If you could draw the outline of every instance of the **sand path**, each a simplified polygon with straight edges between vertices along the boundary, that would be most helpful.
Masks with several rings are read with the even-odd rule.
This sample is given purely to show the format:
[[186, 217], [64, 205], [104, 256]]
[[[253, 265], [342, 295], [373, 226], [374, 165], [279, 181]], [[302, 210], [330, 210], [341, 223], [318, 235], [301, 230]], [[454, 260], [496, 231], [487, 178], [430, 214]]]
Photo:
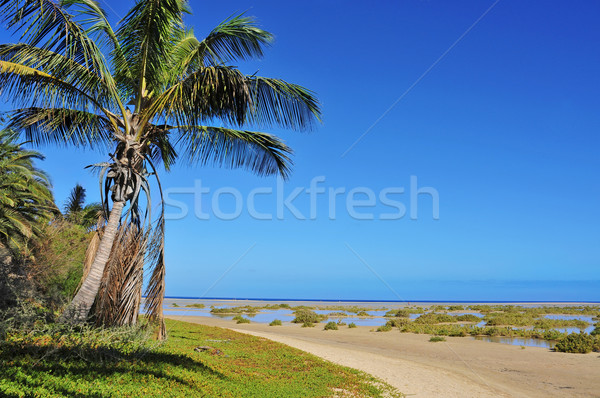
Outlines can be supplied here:
[[424, 397], [600, 397], [600, 359], [598, 353], [583, 355], [555, 353], [543, 348], [529, 347], [525, 349], [515, 346], [477, 341], [470, 338], [447, 338], [448, 342], [430, 343], [427, 335], [402, 334], [396, 331], [381, 333], [371, 332], [369, 327], [359, 327], [355, 329], [342, 328], [337, 331], [323, 331], [321, 325], [314, 328], [302, 328], [297, 325], [286, 324], [280, 327], [270, 327], [264, 324], [236, 324], [232, 321], [204, 317], [182, 316], [168, 316], [173, 319], [228, 328], [236, 331], [270, 339], [314, 354], [332, 362], [364, 371], [384, 380], [409, 396]]

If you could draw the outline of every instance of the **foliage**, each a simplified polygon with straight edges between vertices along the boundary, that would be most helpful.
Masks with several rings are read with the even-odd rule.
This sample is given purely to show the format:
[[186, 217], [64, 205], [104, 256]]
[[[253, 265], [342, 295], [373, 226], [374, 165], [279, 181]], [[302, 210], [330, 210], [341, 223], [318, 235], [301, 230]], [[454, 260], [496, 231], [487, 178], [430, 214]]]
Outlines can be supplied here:
[[242, 306], [240, 307], [230, 307], [216, 308], [212, 308], [210, 312], [213, 314], [252, 314], [257, 312], [257, 309], [253, 307], [249, 306]]
[[357, 326], [356, 324], [352, 322], [353, 323], [348, 324], [348, 328], [356, 328]]
[[600, 350], [600, 338], [583, 333], [572, 333], [559, 340], [555, 346], [555, 349], [560, 352], [577, 353], [588, 353], [594, 350]]
[[240, 317], [240, 318], [236, 320], [238, 321], [235, 323], [239, 324], [250, 323], [252, 322], [250, 320], [246, 318]]
[[295, 311], [295, 317], [292, 321], [292, 323], [318, 323], [327, 319], [328, 318], [326, 315], [318, 314], [311, 310], [306, 310], [303, 309]]
[[[123, 335], [114, 336], [123, 343], [108, 344], [102, 333], [83, 339], [87, 348], [73, 342], [80, 338], [77, 333], [62, 339], [51, 334], [30, 339], [0, 343], [0, 396], [69, 396], [151, 397], [155, 396], [190, 397], [200, 396], [213, 397], [320, 397], [333, 395], [333, 389], [343, 389], [350, 396], [370, 397], [401, 396], [391, 387], [361, 372], [330, 363], [305, 352], [268, 340], [234, 332], [230, 330], [167, 320], [170, 336], [169, 340], [157, 347], [128, 342]], [[216, 349], [212, 352], [195, 352], [194, 348], [208, 345]]]
[[387, 312], [384, 316], [387, 317], [409, 318], [411, 313], [409, 310], [405, 309], [400, 309], [396, 310], [391, 310]]
[[44, 159], [42, 155], [37, 152], [23, 149], [17, 141], [17, 135], [9, 130], [0, 130], [0, 247], [5, 247], [13, 257], [26, 260], [31, 254], [29, 250], [29, 243], [42, 235], [42, 226], [49, 220], [56, 209], [53, 203], [49, 180], [46, 174], [35, 167], [34, 160]]
[[425, 313], [420, 316], [413, 321], [416, 323], [427, 324], [448, 323], [452, 322], [456, 322], [456, 318], [451, 315], [445, 314], [429, 313]]
[[392, 330], [394, 328], [391, 325], [387, 324], [381, 326], [376, 329], [377, 332], [388, 332]]
[[338, 324], [336, 322], [330, 321], [324, 326], [324, 330], [338, 330]]
[[[205, 308], [205, 304], [199, 303], [193, 303], [195, 304], [190, 304], [186, 305], [186, 307], [191, 308], [196, 308], [201, 309]], [[178, 307], [177, 303], [175, 303], [173, 304], [174, 308], [176, 306]]]
[[48, 305], [54, 310], [58, 310], [72, 298], [82, 278], [86, 251], [92, 236], [84, 227], [56, 218], [51, 223], [47, 224], [42, 228], [43, 234], [36, 242], [33, 248], [35, 255], [34, 260], [28, 263], [26, 268], [28, 276], [34, 281], [38, 289], [45, 298]]
[[429, 340], [429, 342], [442, 342], [447, 340], [444, 337], [440, 336], [432, 336]]
[[88, 230], [92, 229], [97, 225], [102, 212], [102, 206], [98, 203], [93, 203], [85, 205], [86, 191], [79, 183], [72, 190], [64, 208], [64, 216], [66, 220], [74, 224], [79, 225]]
[[464, 322], [479, 322], [482, 320], [481, 318], [476, 316], [477, 315], [469, 314], [462, 314], [464, 315], [459, 315], [455, 316], [455, 321]]
[[271, 322], [270, 322], [269, 326], [280, 326], [282, 325], [282, 321], [278, 319], [276, 319]]
[[305, 328], [308, 327], [313, 327], [315, 326], [314, 323], [308, 322], [304, 322], [301, 327]]

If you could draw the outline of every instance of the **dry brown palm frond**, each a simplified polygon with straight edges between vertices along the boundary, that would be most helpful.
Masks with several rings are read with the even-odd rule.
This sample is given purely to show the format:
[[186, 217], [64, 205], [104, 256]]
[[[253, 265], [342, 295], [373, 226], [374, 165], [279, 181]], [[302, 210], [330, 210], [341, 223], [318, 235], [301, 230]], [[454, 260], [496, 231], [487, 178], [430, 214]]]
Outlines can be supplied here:
[[163, 316], [163, 303], [165, 291], [165, 273], [164, 250], [164, 217], [161, 215], [149, 241], [147, 261], [150, 265], [151, 275], [146, 292], [145, 306], [150, 322], [157, 323], [159, 327], [158, 334], [158, 339], [163, 341], [166, 337], [166, 329]]
[[117, 234], [111, 255], [103, 276], [99, 293], [96, 300], [96, 308], [95, 312], [97, 324], [117, 326], [136, 324], [138, 318], [143, 280], [144, 255], [146, 250], [148, 235], [145, 231], [135, 226], [123, 223]]

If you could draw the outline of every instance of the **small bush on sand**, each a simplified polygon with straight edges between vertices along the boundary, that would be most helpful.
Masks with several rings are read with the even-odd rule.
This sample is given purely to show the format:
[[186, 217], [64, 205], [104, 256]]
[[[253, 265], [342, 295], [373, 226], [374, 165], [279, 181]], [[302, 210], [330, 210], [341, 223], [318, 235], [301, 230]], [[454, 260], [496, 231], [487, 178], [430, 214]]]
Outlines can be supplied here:
[[428, 340], [431, 342], [442, 342], [447, 340], [444, 337], [440, 336], [433, 336]]
[[556, 343], [555, 349], [560, 352], [575, 353], [588, 353], [596, 349], [600, 349], [600, 341], [596, 338], [585, 333], [581, 332], [580, 334], [572, 333], [563, 338]]
[[325, 325], [324, 330], [338, 330], [338, 326], [336, 322], [330, 321]]
[[385, 325], [381, 325], [383, 326], [378, 327], [376, 331], [379, 332], [387, 332], [392, 330], [393, 328], [393, 327], [387, 324]]
[[282, 321], [278, 319], [276, 319], [272, 321], [269, 325], [270, 326], [280, 326], [282, 325]]
[[249, 319], [245, 318], [240, 318], [242, 319], [238, 319], [236, 323], [239, 324], [247, 323], [251, 323], [251, 321]]
[[348, 328], [357, 328], [357, 325], [356, 324], [352, 322], [353, 323], [348, 324]]
[[295, 311], [295, 317], [292, 323], [318, 323], [322, 321], [327, 319], [327, 316], [318, 314], [311, 310], [302, 309]]
[[397, 310], [392, 310], [388, 311], [385, 315], [385, 317], [394, 317], [405, 318], [409, 318], [411, 312], [405, 309], [399, 309]]
[[314, 327], [314, 324], [310, 322], [304, 322], [302, 325], [302, 327]]
[[[201, 303], [196, 303], [192, 304], [186, 305], [186, 307], [191, 308], [197, 308], [201, 309], [205, 308], [205, 305]], [[172, 306], [176, 306], [175, 304]]]

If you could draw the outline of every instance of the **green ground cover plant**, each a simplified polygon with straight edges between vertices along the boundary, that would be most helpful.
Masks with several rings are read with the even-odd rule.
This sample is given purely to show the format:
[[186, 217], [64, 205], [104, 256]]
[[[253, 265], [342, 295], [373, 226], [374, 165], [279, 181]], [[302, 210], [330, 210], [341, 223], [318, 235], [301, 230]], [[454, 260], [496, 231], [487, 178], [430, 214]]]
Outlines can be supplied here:
[[158, 347], [156, 341], [124, 334], [120, 335], [112, 330], [62, 333], [50, 330], [27, 334], [13, 334], [6, 340], [0, 341], [0, 397], [71, 397], [75, 396], [98, 397], [270, 397], [327, 397], [336, 395], [335, 389], [343, 391], [345, 396], [376, 397], [398, 397], [402, 396], [391, 387], [361, 372], [333, 364], [307, 353], [275, 342], [218, 328], [167, 320], [169, 339]]

